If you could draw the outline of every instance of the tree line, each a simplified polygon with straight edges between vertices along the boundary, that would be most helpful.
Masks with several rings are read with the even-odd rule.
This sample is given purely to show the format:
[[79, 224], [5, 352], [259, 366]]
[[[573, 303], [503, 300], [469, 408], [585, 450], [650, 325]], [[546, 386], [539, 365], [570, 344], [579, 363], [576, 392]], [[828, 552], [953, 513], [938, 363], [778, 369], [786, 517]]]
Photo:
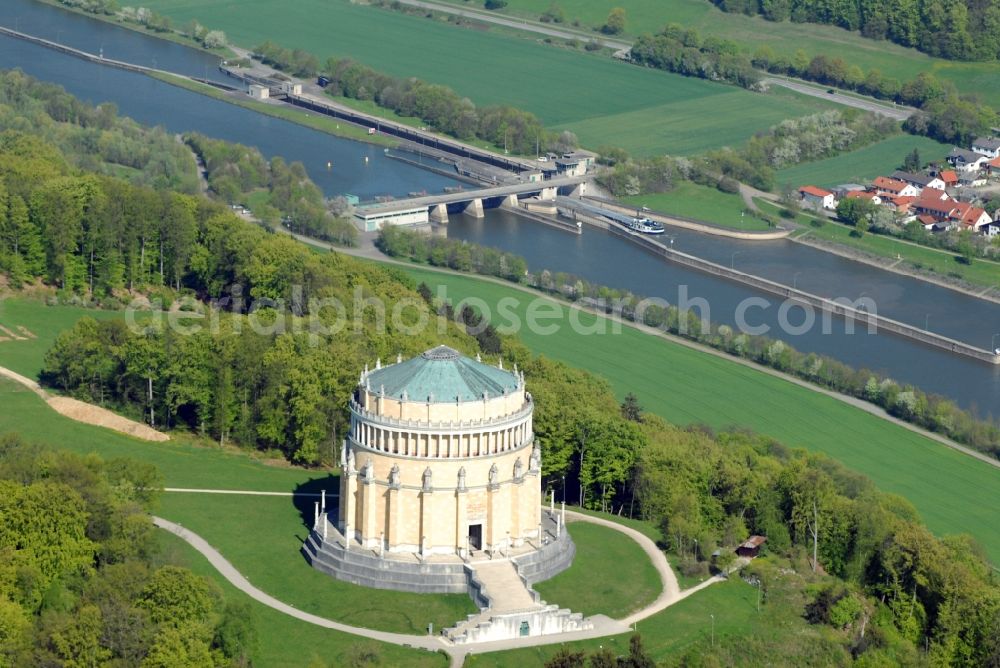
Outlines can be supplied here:
[[817, 23], [837, 26], [849, 31], [859, 31], [865, 37], [877, 40], [885, 39], [906, 47], [913, 47], [932, 56], [955, 60], [993, 61], [1000, 57], [1000, 1], [947, 0], [943, 2], [920, 2], [909, 0], [888, 3], [881, 0], [855, 0], [848, 2], [827, 2], [820, 0], [711, 0], [726, 12], [761, 16], [773, 22]]
[[213, 582], [165, 559], [150, 517], [163, 483], [154, 466], [127, 459], [108, 460], [35, 446], [14, 435], [0, 435], [0, 557], [0, 666], [82, 666], [115, 665], [157, 668], [182, 665], [247, 667], [258, 640], [252, 608], [246, 602], [227, 600], [220, 588]]
[[527, 274], [527, 264], [521, 256], [496, 249], [441, 236], [433, 236], [391, 225], [387, 225], [380, 230], [375, 242], [377, 248], [389, 256], [404, 258], [414, 262], [506, 279], [518, 283]]
[[763, 90], [759, 70], [852, 90], [881, 99], [917, 107], [920, 111], [908, 120], [904, 127], [910, 132], [931, 137], [943, 142], [967, 145], [976, 136], [988, 130], [997, 122], [996, 111], [978, 100], [976, 96], [960, 95], [951, 81], [942, 81], [926, 71], [906, 83], [884, 75], [875, 67], [866, 72], [856, 65], [849, 65], [841, 58], [821, 54], [810, 58], [800, 49], [791, 58], [778, 54], [766, 43], [750, 53], [729, 40], [701, 36], [697, 30], [671, 22], [660, 33], [639, 35], [630, 52], [632, 62], [689, 76], [731, 83], [752, 90]]
[[536, 149], [566, 151], [576, 147], [577, 139], [571, 132], [555, 133], [546, 130], [535, 115], [509, 106], [477, 107], [469, 98], [464, 98], [447, 86], [431, 84], [415, 78], [403, 79], [389, 76], [352, 60], [330, 58], [323, 69], [323, 74], [330, 80], [326, 91], [331, 95], [373, 102], [402, 116], [419, 118], [439, 131], [462, 140], [480, 139], [513, 152], [525, 154], [534, 153]]
[[613, 168], [598, 176], [600, 183], [616, 196], [622, 196], [669, 191], [677, 181], [686, 180], [722, 189], [726, 192], [738, 192], [739, 181], [763, 190], [774, 190], [776, 170], [803, 162], [818, 160], [854, 150], [899, 133], [899, 125], [889, 118], [868, 112], [831, 110], [796, 119], [786, 120], [751, 138], [743, 147], [718, 149], [694, 158], [673, 158], [666, 156], [631, 160], [624, 151], [601, 149], [601, 161]]
[[345, 245], [353, 245], [358, 232], [350, 221], [333, 215], [328, 208], [322, 192], [311, 180], [301, 162], [286, 163], [279, 155], [267, 162], [256, 148], [208, 138], [195, 132], [184, 135], [185, 141], [203, 161], [206, 167], [209, 189], [228, 204], [248, 201], [249, 197], [259, 192], [266, 193], [266, 201], [257, 200], [252, 214], [273, 228], [283, 224], [295, 232]]

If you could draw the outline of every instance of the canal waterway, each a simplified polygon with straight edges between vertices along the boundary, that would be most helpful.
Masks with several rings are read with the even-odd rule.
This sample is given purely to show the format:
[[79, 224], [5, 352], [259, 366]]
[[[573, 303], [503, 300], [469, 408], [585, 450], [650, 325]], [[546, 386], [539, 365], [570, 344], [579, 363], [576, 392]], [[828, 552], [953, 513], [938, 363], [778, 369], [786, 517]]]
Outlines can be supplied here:
[[[744, 319], [750, 326], [767, 326], [767, 335], [785, 341], [799, 350], [827, 355], [859, 369], [863, 367], [882, 372], [894, 378], [949, 397], [965, 407], [996, 415], [1000, 404], [1000, 367], [988, 365], [889, 334], [868, 334], [865, 325], [857, 322], [853, 334], [846, 334], [844, 321], [833, 319], [830, 333], [823, 333], [819, 312], [814, 327], [800, 334], [782, 330], [778, 299], [743, 286], [662, 260], [605, 231], [587, 227], [579, 236], [541, 225], [506, 211], [490, 210], [482, 221], [463, 215], [452, 215], [446, 231], [449, 237], [506, 249], [525, 257], [532, 269], [573, 273], [595, 283], [626, 289], [638, 295], [661, 298], [677, 305], [683, 288], [690, 300], [702, 296], [708, 303], [712, 322], [737, 325], [737, 308], [749, 297], [761, 297], [768, 306], [749, 308]], [[674, 248], [745, 271], [791, 284], [794, 278], [798, 288], [826, 297], [873, 297], [880, 314], [898, 318], [908, 290], [918, 295], [920, 291], [902, 282], [900, 276], [871, 269], [825, 253], [799, 259], [801, 247], [785, 242], [737, 242], [691, 233], [675, 234]], [[1000, 322], [977, 322], [971, 314], [964, 321], [979, 332], [991, 327], [1000, 333]], [[802, 309], [794, 308], [786, 318], [793, 326], [803, 322]], [[978, 305], [989, 306], [980, 300], [972, 300], [973, 313], [981, 314]], [[956, 293], [942, 289], [942, 299], [958, 298]]]
[[[172, 132], [196, 131], [208, 136], [257, 147], [265, 157], [281, 156], [290, 161], [302, 161], [312, 179], [329, 196], [351, 193], [365, 200], [384, 195], [403, 196], [414, 191], [440, 192], [445, 186], [461, 185], [460, 181], [387, 157], [382, 147], [336, 137], [177, 87], [145, 75], [97, 64], [3, 34], [0, 38], [0, 68], [18, 68], [39, 79], [59, 84], [78, 97], [93, 103], [114, 102], [121, 113], [147, 125], [160, 125]], [[113, 26], [107, 26], [121, 33], [155, 43], [159, 40]], [[203, 54], [193, 49], [172, 44], [191, 53], [196, 60]], [[84, 17], [77, 17], [97, 26], [104, 23]], [[6, 17], [0, 17], [0, 23], [7, 24]]]
[[[666, 262], [609, 233], [587, 228], [580, 237], [541, 225], [504, 211], [490, 210], [484, 220], [454, 214], [447, 235], [502, 248], [526, 257], [532, 269], [570, 272], [594, 282], [676, 302], [682, 285], [691, 299], [702, 297], [709, 303], [711, 320], [735, 325], [738, 305], [749, 297], [762, 298], [768, 306], [750, 308], [745, 315], [749, 324], [769, 327], [768, 336], [783, 339], [800, 350], [827, 354], [850, 365], [882, 371], [896, 379], [951, 398], [964, 407], [977, 407], [982, 414], [995, 413], [1000, 405], [1000, 369], [890, 335], [869, 335], [860, 323], [849, 336], [842, 321], [834, 320], [830, 333], [822, 333], [820, 323], [802, 334], [781, 330], [777, 299], [740, 285]], [[437, 191], [455, 181], [386, 157], [379, 147], [337, 138], [180, 89], [152, 78], [92, 63], [13, 38], [0, 36], [0, 68], [18, 67], [37, 78], [64, 85], [71, 93], [95, 103], [114, 101], [121, 113], [149, 125], [161, 125], [173, 132], [193, 131], [259, 148], [263, 154], [302, 162], [317, 185], [329, 196], [351, 193], [366, 199], [381, 194], [403, 195], [413, 190]], [[1000, 306], [788, 242], [744, 242], [671, 229], [676, 249], [827, 297], [872, 298], [881, 314], [987, 348], [994, 333], [1000, 333]], [[156, 66], [183, 74], [202, 76], [208, 54], [27, 0], [4, 0], [16, 9], [0, 17], [0, 23], [90, 51], [100, 39], [106, 56], [144, 64], [156, 50], [168, 44], [172, 59]], [[51, 13], [67, 22], [57, 37], [50, 27], [36, 30], [27, 21], [42, 21]], [[793, 309], [787, 320], [800, 324], [801, 311]]]

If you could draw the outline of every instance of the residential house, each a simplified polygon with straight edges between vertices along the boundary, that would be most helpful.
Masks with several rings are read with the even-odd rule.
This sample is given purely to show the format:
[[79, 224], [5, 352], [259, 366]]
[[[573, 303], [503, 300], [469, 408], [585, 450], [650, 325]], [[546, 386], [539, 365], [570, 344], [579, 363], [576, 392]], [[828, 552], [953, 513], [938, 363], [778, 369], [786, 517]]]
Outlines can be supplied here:
[[897, 197], [890, 197], [883, 199], [882, 204], [892, 210], [899, 220], [906, 221], [912, 217], [912, 204], [919, 198], [915, 196], [899, 196]]
[[953, 165], [960, 175], [963, 173], [977, 172], [983, 169], [990, 159], [985, 155], [971, 151], [959, 148], [953, 148], [951, 152], [947, 155], [948, 162]]
[[861, 199], [869, 201], [877, 205], [881, 205], [883, 201], [882, 197], [878, 193], [869, 191], [852, 191], [845, 194], [845, 199]]
[[753, 535], [737, 547], [736, 552], [738, 556], [752, 559], [758, 556], [762, 545], [768, 540], [765, 536]]
[[974, 140], [971, 147], [974, 152], [993, 158], [1000, 158], [1000, 138], [994, 137], [979, 137]]
[[943, 170], [938, 173], [938, 177], [945, 183], [946, 188], [958, 186], [959, 180], [957, 173], [953, 170]]
[[991, 223], [990, 217], [983, 209], [964, 202], [960, 202], [949, 198], [943, 200], [935, 198], [920, 198], [911, 204], [913, 213], [917, 215], [917, 220], [927, 229], [933, 227], [939, 229], [969, 229], [975, 232], [983, 232], [985, 227]]
[[991, 160], [987, 165], [987, 172], [992, 175], [996, 175], [1000, 176], [1000, 157]]
[[809, 185], [798, 188], [802, 203], [814, 209], [825, 209], [832, 210], [836, 208], [837, 202], [835, 198], [834, 193], [828, 190]]
[[939, 177], [920, 173], [912, 173], [899, 170], [892, 173], [891, 178], [899, 180], [911, 185], [921, 191], [925, 188], [933, 188], [941, 190], [945, 189], [946, 185], [945, 181]]
[[[984, 209], [968, 205], [959, 208], [955, 222], [959, 227], [959, 229], [969, 229], [976, 233], [985, 233], [988, 227], [993, 222], [989, 215]], [[959, 206], [966, 203], [959, 202]]]
[[858, 191], [866, 191], [867, 186], [860, 184], [849, 183], [847, 184], [840, 184], [833, 189], [836, 199], [843, 199], [847, 197], [848, 193]]
[[874, 179], [873, 183], [873, 187], [883, 198], [886, 196], [896, 197], [903, 196], [918, 196], [921, 192], [916, 186], [897, 179], [880, 176]]

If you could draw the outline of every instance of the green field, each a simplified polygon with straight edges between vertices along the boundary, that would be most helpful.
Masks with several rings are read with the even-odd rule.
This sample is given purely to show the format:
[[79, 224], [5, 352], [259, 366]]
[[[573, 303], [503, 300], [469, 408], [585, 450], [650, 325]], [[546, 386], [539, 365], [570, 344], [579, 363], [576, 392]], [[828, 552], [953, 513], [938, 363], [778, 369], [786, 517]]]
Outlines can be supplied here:
[[[893, 261], [903, 258], [901, 269], [924, 269], [943, 276], [956, 277], [976, 286], [989, 287], [1000, 286], [1000, 263], [978, 259], [969, 264], [960, 261], [955, 253], [919, 245], [879, 234], [869, 233], [860, 238], [852, 234], [853, 228], [843, 224], [823, 219], [824, 224], [818, 227], [811, 225], [818, 218], [801, 211], [795, 220], [807, 228], [803, 231], [794, 233], [793, 238], [803, 237], [807, 239], [811, 237], [833, 242]], [[754, 199], [762, 210], [776, 216], [781, 208], [770, 202]]]
[[887, 175], [900, 167], [905, 156], [916, 147], [923, 161], [942, 160], [951, 147], [928, 138], [904, 134], [892, 137], [852, 152], [821, 160], [795, 165], [776, 172], [776, 182], [780, 185], [800, 186], [809, 184], [824, 187], [832, 187], [846, 183], [864, 183], [879, 175]]
[[767, 223], [751, 215], [742, 215], [746, 206], [740, 195], [722, 192], [716, 188], [701, 185], [687, 181], [680, 181], [671, 192], [627, 197], [623, 200], [635, 206], [646, 206], [655, 211], [695, 219], [738, 230], [756, 231], [770, 229]]
[[689, 154], [716, 147], [741, 143], [759, 130], [785, 119], [828, 107], [824, 101], [780, 94], [755, 94], [734, 87], [629, 65], [603, 56], [548, 47], [538, 41], [467, 28], [339, 0], [298, 0], [292, 4], [269, 0], [153, 0], [143, 5], [165, 14], [180, 24], [194, 18], [206, 26], [223, 30], [236, 43], [247, 48], [269, 39], [287, 47], [303, 48], [323, 59], [330, 55], [349, 56], [386, 73], [403, 77], [416, 76], [431, 82], [448, 85], [480, 105], [506, 104], [535, 112], [549, 128], [574, 130], [585, 145], [615, 144], [637, 154]]
[[[543, 600], [588, 615], [603, 614], [613, 618], [621, 618], [655, 600], [662, 588], [659, 575], [640, 546], [628, 536], [607, 527], [575, 520], [567, 526], [578, 550], [570, 568], [551, 579], [534, 585]], [[621, 577], [623, 563], [628, 565], [628, 577]]]
[[[793, 22], [774, 23], [759, 17], [721, 11], [707, 0], [575, 0], [557, 3], [563, 8], [567, 21], [562, 27], [572, 29], [574, 20], [579, 19], [583, 31], [591, 31], [602, 25], [612, 7], [623, 7], [627, 13], [626, 37], [656, 31], [671, 22], [694, 28], [702, 35], [731, 40], [751, 50], [765, 43], [777, 54], [792, 56], [800, 49], [810, 57], [820, 54], [840, 58], [865, 70], [877, 68], [885, 75], [906, 81], [927, 70], [940, 77], [951, 79], [962, 92], [978, 94], [995, 106], [1000, 107], [1000, 69], [995, 62], [974, 63], [949, 61], [928, 56], [920, 52], [885, 41], [873, 40], [833, 26]], [[550, 6], [552, 0], [508, 0], [508, 6], [502, 13], [536, 19]], [[442, 0], [451, 4], [464, 5], [463, 0]]]
[[[478, 610], [467, 594], [425, 595], [367, 588], [343, 582], [320, 572], [309, 565], [299, 551], [308, 533], [307, 525], [311, 523], [315, 498], [307, 497], [295, 504], [291, 498], [167, 493], [161, 500], [159, 515], [184, 526], [201, 535], [257, 587], [298, 609], [353, 625], [401, 633], [421, 634], [426, 632], [428, 622], [440, 630]], [[339, 487], [338, 478], [332, 477], [324, 481], [313, 481], [299, 490], [316, 493], [322, 488], [334, 493]]]
[[375, 655], [374, 664], [386, 666], [404, 666], [418, 668], [443, 668], [449, 664], [443, 655], [415, 649], [410, 649], [354, 636], [303, 622], [258, 603], [226, 581], [207, 559], [180, 538], [165, 532], [160, 532], [165, 560], [184, 566], [215, 582], [223, 591], [227, 601], [244, 600], [252, 605], [259, 646], [253, 656], [253, 666], [261, 668], [282, 668], [294, 666], [333, 667], [372, 664], [358, 663], [358, 657], [369, 653]]
[[[714, 428], [745, 427], [773, 437], [786, 445], [824, 452], [872, 479], [882, 490], [903, 495], [915, 505], [927, 525], [938, 534], [965, 532], [975, 535], [995, 562], [1000, 562], [1000, 525], [995, 520], [994, 508], [1000, 507], [1000, 470], [832, 398], [729, 360], [690, 350], [625, 326], [620, 333], [592, 334], [571, 332], [564, 317], [557, 333], [546, 335], [521, 326], [519, 336], [531, 350], [606, 377], [620, 397], [634, 391], [644, 408], [680, 425], [706, 423]], [[416, 280], [447, 287], [447, 294], [453, 303], [474, 295], [495, 306], [502, 297], [514, 297], [518, 305], [510, 309], [524, 323], [530, 297], [515, 288], [471, 278], [413, 268], [406, 271]], [[585, 328], [594, 324], [594, 316], [582, 314], [579, 321]]]

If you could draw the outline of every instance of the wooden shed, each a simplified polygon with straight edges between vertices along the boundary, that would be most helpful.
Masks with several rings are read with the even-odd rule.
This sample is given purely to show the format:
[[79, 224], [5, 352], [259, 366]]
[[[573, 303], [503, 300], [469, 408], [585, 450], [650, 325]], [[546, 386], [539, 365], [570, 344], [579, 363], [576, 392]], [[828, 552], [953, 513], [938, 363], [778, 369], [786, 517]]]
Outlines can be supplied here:
[[754, 558], [759, 555], [760, 547], [766, 542], [767, 538], [762, 536], [755, 535], [750, 537], [744, 542], [739, 545], [736, 550], [737, 555], [741, 557]]

